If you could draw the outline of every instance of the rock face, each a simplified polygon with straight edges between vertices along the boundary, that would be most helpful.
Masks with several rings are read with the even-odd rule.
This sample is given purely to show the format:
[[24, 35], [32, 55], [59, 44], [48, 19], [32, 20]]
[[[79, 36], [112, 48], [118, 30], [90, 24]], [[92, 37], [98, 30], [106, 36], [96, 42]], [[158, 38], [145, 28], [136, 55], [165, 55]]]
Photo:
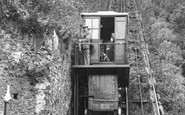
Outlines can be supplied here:
[[50, 86], [47, 87], [47, 91], [45, 92], [46, 96], [45, 101], [46, 99], [45, 111], [43, 111], [43, 114], [44, 115], [45, 112], [49, 112], [53, 114], [51, 115], [66, 115], [70, 107], [69, 108], [71, 97], [71, 82], [69, 75], [70, 77], [70, 62], [66, 59], [68, 59], [65, 55], [64, 57], [64, 61], [59, 61], [61, 60], [56, 61], [51, 65], [51, 69], [50, 76], [53, 76], [51, 77], [50, 78]]
[[[0, 92], [3, 92], [0, 95], [2, 97], [5, 95], [6, 91], [6, 84], [9, 84], [10, 86], [10, 90], [12, 98], [12, 100], [10, 100], [10, 115], [34, 115], [35, 113], [35, 107], [36, 103], [35, 98], [35, 92], [31, 91], [34, 87], [31, 85], [30, 84], [27, 78], [22, 78], [20, 79], [16, 78], [12, 78], [8, 77], [6, 78], [4, 77], [0, 79], [1, 84], [0, 85]], [[4, 106], [3, 97], [2, 99], [1, 97], [0, 104], [0, 111], [2, 111], [4, 110]]]
[[37, 83], [35, 87], [38, 91], [38, 92], [35, 97], [36, 97], [36, 113], [38, 114], [43, 110], [45, 109], [45, 105], [46, 103], [45, 99], [46, 95], [45, 96], [44, 90], [46, 90], [46, 87], [50, 85], [50, 83], [46, 80], [42, 83]]
[[[10, 86], [10, 91], [12, 98], [10, 102], [10, 115], [66, 115], [69, 109], [70, 109], [71, 95], [71, 90], [70, 69], [70, 62], [68, 57], [66, 56], [65, 56], [61, 59], [60, 59], [53, 61], [50, 67], [47, 77], [43, 77], [38, 83], [38, 81], [36, 82], [31, 78], [27, 76], [24, 76], [20, 78], [12, 77], [5, 74], [1, 74], [0, 77], [0, 97], [4, 97], [6, 92], [6, 85], [9, 84]], [[4, 107], [4, 105], [3, 98], [0, 98], [0, 115], [3, 115]]]
[[[33, 71], [30, 70], [38, 69], [37, 70], [41, 69], [33, 64], [38, 65], [37, 63], [45, 63], [43, 58], [37, 58], [42, 60], [40, 61], [34, 61], [37, 59], [28, 55], [29, 58], [22, 60], [22, 56], [26, 54], [24, 48], [18, 44], [18, 43], [2, 39], [0, 42], [0, 49], [4, 53], [0, 53], [0, 115], [3, 115], [4, 107], [4, 103], [3, 98], [5, 95], [7, 89], [7, 85], [10, 85], [10, 93], [12, 98], [9, 103], [10, 104], [9, 115], [67, 115], [70, 109], [71, 95], [71, 81], [70, 77], [71, 63], [70, 50], [69, 53], [58, 53], [56, 56], [54, 53], [50, 55], [46, 53], [42, 54], [52, 59], [47, 63], [49, 66], [44, 65], [40, 64], [44, 69], [38, 75], [38, 70], [33, 74], [29, 74]], [[54, 50], [59, 50], [58, 47], [59, 43], [57, 38], [53, 41], [58, 44], [54, 44], [55, 47]], [[24, 60], [30, 60], [31, 57], [33, 61], [28, 62]], [[12, 66], [11, 64], [17, 64], [16, 66]], [[12, 68], [13, 72], [8, 69]], [[55, 37], [57, 37], [56, 34], [55, 32]], [[36, 64], [32, 62], [37, 62]]]
[[[69, 70], [70, 72], [68, 61], [63, 61], [65, 62], [55, 62], [62, 64], [57, 67], [57, 64], [53, 66], [58, 72], [57, 73], [51, 72], [51, 76], [50, 81], [46, 78], [40, 83], [33, 85], [29, 78], [20, 78], [0, 77], [0, 97], [4, 96], [6, 92], [6, 84], [10, 84], [10, 91], [13, 99], [10, 102], [10, 115], [46, 115], [50, 114], [55, 115], [66, 115], [69, 108], [71, 96], [71, 85], [69, 75]], [[3, 114], [4, 106], [3, 98], [1, 98], [0, 101], [0, 115]]]

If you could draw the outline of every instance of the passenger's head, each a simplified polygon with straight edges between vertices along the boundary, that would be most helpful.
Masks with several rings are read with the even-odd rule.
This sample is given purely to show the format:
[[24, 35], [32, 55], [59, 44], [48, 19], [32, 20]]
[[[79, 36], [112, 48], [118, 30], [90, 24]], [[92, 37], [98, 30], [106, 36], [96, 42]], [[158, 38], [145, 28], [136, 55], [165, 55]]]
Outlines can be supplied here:
[[115, 37], [115, 33], [113, 33], [112, 32], [111, 37]]
[[88, 26], [86, 25], [84, 25], [83, 28], [83, 30], [87, 31], [88, 30]]

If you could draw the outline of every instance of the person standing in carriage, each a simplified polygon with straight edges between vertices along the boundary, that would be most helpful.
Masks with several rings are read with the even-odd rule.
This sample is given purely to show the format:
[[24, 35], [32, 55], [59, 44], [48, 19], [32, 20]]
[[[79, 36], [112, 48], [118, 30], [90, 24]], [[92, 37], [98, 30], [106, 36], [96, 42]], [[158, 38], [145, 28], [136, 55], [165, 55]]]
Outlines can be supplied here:
[[90, 34], [89, 29], [87, 25], [84, 25], [81, 32], [81, 38], [79, 40], [80, 43], [82, 43], [82, 45], [80, 45], [80, 49], [82, 52], [83, 58], [83, 62], [85, 65], [89, 65], [90, 63], [90, 50], [89, 52], [90, 44], [90, 36], [91, 38]]
[[107, 54], [110, 61], [114, 61], [114, 49], [115, 37], [115, 33], [112, 33], [111, 36], [109, 44], [107, 46], [106, 50], [106, 54]]

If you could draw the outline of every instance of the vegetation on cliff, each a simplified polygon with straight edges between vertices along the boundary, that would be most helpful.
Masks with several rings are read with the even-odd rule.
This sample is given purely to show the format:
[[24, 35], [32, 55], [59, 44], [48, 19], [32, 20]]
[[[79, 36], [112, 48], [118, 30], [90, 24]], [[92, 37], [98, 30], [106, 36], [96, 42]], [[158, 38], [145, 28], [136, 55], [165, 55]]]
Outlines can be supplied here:
[[[59, 114], [66, 115], [69, 109], [71, 92], [70, 75], [71, 53], [72, 48], [71, 45], [78, 37], [78, 30], [81, 23], [79, 13], [83, 11], [92, 11], [107, 10], [108, 0], [99, 0], [97, 1], [91, 0], [19, 0], [9, 1], [4, 0], [0, 2], [0, 76], [4, 78], [14, 77], [18, 78], [25, 77], [31, 78], [30, 84], [35, 85], [38, 83], [43, 82], [43, 78], [46, 78], [51, 84], [47, 91], [45, 92], [47, 97], [46, 99], [47, 103], [43, 114]], [[149, 50], [151, 55], [150, 59], [154, 76], [156, 79], [156, 84], [157, 91], [160, 95], [160, 100], [167, 114], [183, 115], [185, 111], [185, 91], [184, 83], [185, 69], [184, 61], [185, 57], [185, 39], [184, 41], [185, 33], [185, 4], [183, 0], [137, 0], [142, 17], [144, 26], [145, 39], [149, 45]], [[131, 78], [131, 88], [133, 92], [132, 96], [134, 99], [138, 99], [139, 93], [137, 89], [138, 81], [133, 77], [138, 77], [133, 75]], [[143, 84], [143, 91], [144, 95], [147, 95], [146, 89], [146, 84]], [[58, 42], [54, 42], [53, 37], [55, 33], [58, 37]], [[136, 69], [131, 67], [131, 73], [136, 73]], [[54, 85], [59, 84], [62, 88]], [[131, 0], [126, 0], [129, 1], [126, 5], [127, 6]], [[139, 71], [144, 75], [144, 71]], [[56, 43], [58, 44], [56, 49]]]
[[139, 7], [143, 20], [145, 35], [145, 39], [149, 45], [149, 50], [151, 55], [150, 58], [152, 68], [154, 76], [156, 79], [156, 87], [157, 91], [160, 95], [159, 100], [162, 104], [166, 113], [170, 115], [170, 114], [181, 115], [185, 113], [184, 106], [185, 99], [184, 72], [184, 52], [185, 48], [184, 47], [185, 43], [184, 36], [185, 23], [184, 22], [185, 16], [184, 12], [185, 8], [185, 3], [181, 0], [170, 0], [172, 1], [164, 0], [154, 0], [146, 1], [148, 0], [141, 1], [143, 0], [137, 0]]

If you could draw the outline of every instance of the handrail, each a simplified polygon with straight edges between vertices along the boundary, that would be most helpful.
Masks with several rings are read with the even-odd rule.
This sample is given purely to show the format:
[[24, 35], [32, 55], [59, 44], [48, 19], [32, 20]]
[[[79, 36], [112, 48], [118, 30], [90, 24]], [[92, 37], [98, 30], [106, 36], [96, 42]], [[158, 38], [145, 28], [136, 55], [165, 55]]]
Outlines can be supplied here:
[[[75, 54], [75, 65], [86, 65], [84, 62], [84, 59], [87, 57], [84, 57], [85, 53], [88, 53], [90, 59], [90, 63], [88, 65], [97, 64], [110, 63], [127, 63], [127, 48], [126, 48], [128, 43], [123, 42], [121, 43], [114, 43], [108, 42], [104, 43], [104, 42], [93, 43], [85, 42], [76, 42], [74, 46]], [[118, 60], [120, 59], [121, 61]]]
[[75, 44], [82, 44], [86, 45], [95, 44], [111, 44], [116, 45], [125, 44], [129, 44], [125, 42], [121, 43], [117, 43], [105, 42], [96, 42], [98, 43], [89, 42], [85, 43], [87, 42], [75, 42]]
[[97, 99], [89, 98], [89, 100], [97, 101], [110, 102], [118, 102], [118, 100], [114, 100], [102, 99]]

